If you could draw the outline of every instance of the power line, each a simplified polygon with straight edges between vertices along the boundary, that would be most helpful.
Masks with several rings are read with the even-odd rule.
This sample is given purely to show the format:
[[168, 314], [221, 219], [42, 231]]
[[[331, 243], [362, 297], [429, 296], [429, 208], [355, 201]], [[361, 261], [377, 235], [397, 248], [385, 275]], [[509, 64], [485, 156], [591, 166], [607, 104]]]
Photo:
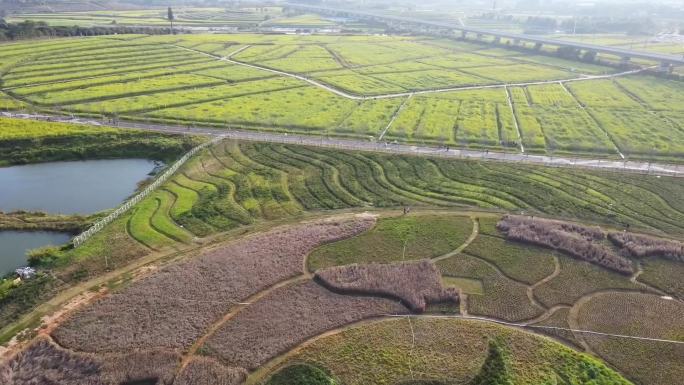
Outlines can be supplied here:
[[558, 330], [567, 331], [577, 333], [597, 335], [611, 337], [630, 339], [646, 341], [679, 344], [684, 345], [684, 341], [637, 336], [608, 333], [587, 330], [567, 328], [553, 326], [533, 325], [503, 321], [485, 317], [457, 315], [406, 315], [388, 314], [387, 317], [394, 317], [435, 318], [451, 318], [476, 320], [495, 323], [510, 326], [522, 328]]

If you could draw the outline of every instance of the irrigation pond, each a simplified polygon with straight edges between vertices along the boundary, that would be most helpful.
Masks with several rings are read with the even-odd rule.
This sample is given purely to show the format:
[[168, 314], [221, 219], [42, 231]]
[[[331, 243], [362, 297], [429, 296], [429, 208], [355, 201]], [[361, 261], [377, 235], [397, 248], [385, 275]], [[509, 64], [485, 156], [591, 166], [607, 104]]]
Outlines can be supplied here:
[[19, 267], [27, 265], [26, 256], [28, 250], [48, 245], [58, 245], [63, 244], [69, 241], [71, 235], [67, 233], [58, 232], [36, 231], [29, 232], [23, 231], [2, 231], [0, 234], [0, 276], [8, 273]]
[[[41, 211], [53, 214], [89, 214], [116, 207], [136, 190], [139, 183], [148, 177], [158, 164], [153, 161], [145, 159], [108, 159], [100, 160], [57, 162], [15, 166], [0, 168], [0, 211], [11, 212], [19, 210], [30, 211]], [[42, 231], [0, 231], [0, 276], [8, 273], [19, 267], [27, 265], [26, 254], [28, 250], [49, 245], [60, 245], [68, 242], [72, 235], [67, 233]]]
[[155, 167], [155, 162], [145, 159], [109, 159], [103, 160], [72, 161], [13, 166], [0, 169], [0, 211], [9, 212], [18, 210], [33, 211], [42, 211], [54, 214], [88, 214], [116, 207], [136, 190], [138, 183], [146, 178]]

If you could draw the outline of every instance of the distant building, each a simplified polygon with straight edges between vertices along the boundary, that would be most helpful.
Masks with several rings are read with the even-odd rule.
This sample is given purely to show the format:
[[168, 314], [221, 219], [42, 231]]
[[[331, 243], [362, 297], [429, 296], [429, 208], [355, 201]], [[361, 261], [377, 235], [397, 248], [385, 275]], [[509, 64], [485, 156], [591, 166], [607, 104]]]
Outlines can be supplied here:
[[36, 273], [36, 270], [32, 267], [22, 267], [17, 269], [16, 268], [15, 272], [19, 277], [26, 280], [26, 279], [30, 279], [34, 277]]

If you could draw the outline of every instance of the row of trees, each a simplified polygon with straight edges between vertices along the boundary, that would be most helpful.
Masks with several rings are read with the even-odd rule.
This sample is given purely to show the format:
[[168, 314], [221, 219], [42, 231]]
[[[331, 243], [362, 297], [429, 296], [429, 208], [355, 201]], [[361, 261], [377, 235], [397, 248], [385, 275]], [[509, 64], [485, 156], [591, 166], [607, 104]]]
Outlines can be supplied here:
[[0, 41], [48, 37], [62, 37], [85, 36], [91, 36], [117, 34], [165, 34], [183, 32], [176, 29], [152, 27], [117, 26], [117, 25], [98, 27], [62, 26], [51, 26], [43, 22], [37, 22], [29, 20], [17, 23], [8, 23], [0, 18]]

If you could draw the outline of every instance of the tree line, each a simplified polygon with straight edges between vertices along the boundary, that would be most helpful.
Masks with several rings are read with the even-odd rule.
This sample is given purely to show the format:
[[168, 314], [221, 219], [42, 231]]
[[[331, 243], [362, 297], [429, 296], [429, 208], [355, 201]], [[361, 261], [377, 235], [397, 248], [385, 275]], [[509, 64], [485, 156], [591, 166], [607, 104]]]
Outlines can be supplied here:
[[4, 41], [48, 37], [61, 37], [92, 36], [118, 34], [161, 34], [182, 33], [186, 32], [182, 30], [160, 27], [120, 26], [116, 25], [108, 26], [95, 26], [91, 27], [73, 26], [51, 26], [44, 22], [39, 22], [28, 20], [17, 23], [9, 23], [0, 18], [0, 41]]

